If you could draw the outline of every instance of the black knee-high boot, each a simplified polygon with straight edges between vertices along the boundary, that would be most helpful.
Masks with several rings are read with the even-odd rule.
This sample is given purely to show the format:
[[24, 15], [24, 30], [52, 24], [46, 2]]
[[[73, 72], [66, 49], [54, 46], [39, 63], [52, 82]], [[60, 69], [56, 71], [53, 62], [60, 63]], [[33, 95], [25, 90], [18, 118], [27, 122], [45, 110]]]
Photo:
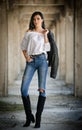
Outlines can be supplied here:
[[26, 116], [26, 123], [22, 126], [24, 127], [28, 127], [30, 124], [32, 120], [33, 124], [35, 121], [34, 117], [31, 111], [31, 105], [29, 95], [25, 97], [23, 95], [22, 98], [24, 107]]
[[40, 95], [38, 99], [37, 107], [36, 118], [36, 122], [34, 128], [40, 128], [41, 118], [42, 113], [43, 111], [46, 98], [47, 97], [44, 97]]

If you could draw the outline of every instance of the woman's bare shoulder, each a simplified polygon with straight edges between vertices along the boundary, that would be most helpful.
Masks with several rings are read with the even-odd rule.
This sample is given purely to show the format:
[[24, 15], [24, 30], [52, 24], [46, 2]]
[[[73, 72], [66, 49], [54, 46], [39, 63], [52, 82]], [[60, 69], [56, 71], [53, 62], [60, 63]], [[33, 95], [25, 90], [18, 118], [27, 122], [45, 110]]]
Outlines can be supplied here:
[[31, 32], [31, 30], [29, 29], [27, 29], [26, 32]]

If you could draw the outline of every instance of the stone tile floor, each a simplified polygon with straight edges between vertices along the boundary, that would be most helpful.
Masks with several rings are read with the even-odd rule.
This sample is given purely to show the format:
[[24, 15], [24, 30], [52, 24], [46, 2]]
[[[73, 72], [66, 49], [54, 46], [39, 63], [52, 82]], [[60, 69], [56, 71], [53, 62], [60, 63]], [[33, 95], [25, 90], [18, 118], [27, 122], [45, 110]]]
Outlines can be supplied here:
[[[73, 85], [66, 85], [64, 81], [51, 79], [50, 79], [48, 75], [47, 84], [47, 98], [44, 110], [42, 115], [41, 128], [38, 129], [41, 130], [82, 130], [82, 98], [78, 98], [73, 96], [73, 90], [74, 92]], [[9, 86], [9, 93], [8, 91], [9, 96], [7, 97], [0, 97], [0, 130], [16, 130], [21, 129], [19, 130], [24, 130], [28, 129], [29, 130], [33, 130], [34, 124], [31, 124], [31, 126], [27, 128], [23, 128], [22, 126], [25, 121], [25, 114], [23, 108], [20, 92], [21, 80], [21, 75], [13, 84]], [[32, 107], [33, 114], [35, 115], [36, 111], [37, 101], [38, 97], [37, 86], [37, 78], [36, 73], [35, 75], [30, 86], [30, 90], [29, 91]]]

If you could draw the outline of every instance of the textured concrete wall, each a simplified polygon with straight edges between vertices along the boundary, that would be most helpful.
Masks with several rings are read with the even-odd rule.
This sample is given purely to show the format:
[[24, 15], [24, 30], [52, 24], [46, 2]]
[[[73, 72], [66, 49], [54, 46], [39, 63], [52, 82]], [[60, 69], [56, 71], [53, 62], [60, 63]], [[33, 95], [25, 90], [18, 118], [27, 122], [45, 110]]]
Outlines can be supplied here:
[[8, 83], [11, 84], [17, 77], [20, 71], [20, 47], [19, 43], [21, 42], [19, 42], [20, 36], [19, 30], [18, 15], [18, 10], [16, 9], [12, 10], [14, 11], [9, 11], [8, 16]]
[[75, 12], [76, 10], [75, 15], [76, 18], [75, 19], [75, 95], [77, 96], [81, 96], [82, 98], [82, 1], [81, 0], [78, 2], [77, 0], [76, 3]]
[[60, 61], [59, 59], [60, 63], [59, 65], [60, 65], [59, 69], [59, 73], [60, 79], [64, 79], [65, 81], [66, 69], [66, 57], [65, 59], [66, 55], [65, 53], [66, 47], [65, 43], [66, 45], [65, 37], [65, 18], [64, 17], [60, 17], [59, 26], [59, 35], [58, 33], [59, 37], [59, 41], [60, 39], [59, 43], [59, 47], [60, 53], [59, 52], [60, 59], [59, 57]]
[[56, 41], [58, 49], [59, 59], [59, 66], [58, 75], [59, 79], [63, 79], [64, 81], [65, 77], [65, 66], [66, 68], [65, 64], [66, 66], [65, 61], [65, 48], [66, 50], [65, 46], [66, 48], [65, 43], [65, 18], [61, 16], [60, 16], [59, 20], [56, 21], [56, 25], [55, 34]]
[[58, 48], [59, 56], [59, 72], [58, 76], [59, 74], [59, 79], [62, 79], [66, 81], [66, 83], [73, 84], [73, 71], [74, 73], [73, 66], [73, 21], [69, 22], [68, 18], [66, 17], [68, 16], [64, 17], [61, 16], [59, 21], [57, 21], [56, 28], [56, 39]]
[[8, 83], [7, 85], [8, 81], [8, 65], [7, 67], [8, 60], [8, 40], [7, 36], [8, 32], [7, 34], [8, 29], [7, 31], [8, 27], [7, 22], [7, 17], [6, 6], [5, 2], [2, 2], [0, 5], [0, 95], [7, 95], [8, 87]]
[[73, 84], [74, 83], [73, 78], [74, 80], [73, 74], [74, 76], [74, 42], [73, 44], [74, 40], [74, 28], [73, 23], [74, 25], [73, 19], [74, 21], [73, 16], [73, 9], [71, 9], [67, 8], [66, 11], [66, 83], [69, 83], [67, 84], [72, 83]]

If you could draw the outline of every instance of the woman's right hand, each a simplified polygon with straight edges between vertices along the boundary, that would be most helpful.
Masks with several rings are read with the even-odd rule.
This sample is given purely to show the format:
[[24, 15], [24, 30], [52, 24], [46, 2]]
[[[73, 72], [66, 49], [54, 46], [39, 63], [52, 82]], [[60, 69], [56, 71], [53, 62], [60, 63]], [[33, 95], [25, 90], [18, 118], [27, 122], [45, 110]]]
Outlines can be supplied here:
[[26, 59], [27, 62], [30, 62], [34, 60], [29, 56], [27, 56]]
[[26, 50], [23, 50], [23, 53], [25, 58], [27, 62], [30, 62], [34, 60], [28, 55]]

